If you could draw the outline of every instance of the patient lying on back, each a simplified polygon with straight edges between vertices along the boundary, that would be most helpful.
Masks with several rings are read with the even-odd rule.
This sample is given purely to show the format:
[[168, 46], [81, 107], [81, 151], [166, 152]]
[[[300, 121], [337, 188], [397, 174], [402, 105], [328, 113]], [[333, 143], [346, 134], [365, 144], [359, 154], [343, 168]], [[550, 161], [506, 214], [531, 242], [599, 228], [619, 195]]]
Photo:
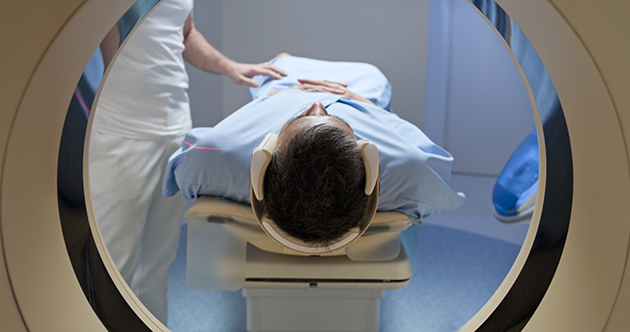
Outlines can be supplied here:
[[357, 140], [366, 139], [378, 147], [380, 168], [380, 194], [378, 209], [382, 211], [399, 211], [418, 219], [453, 211], [463, 204], [464, 196], [454, 192], [448, 187], [453, 159], [449, 153], [436, 145], [418, 128], [394, 114], [390, 106], [391, 86], [383, 74], [375, 67], [366, 63], [332, 62], [284, 55], [270, 60], [289, 74], [281, 80], [268, 80], [263, 77], [256, 77], [261, 86], [249, 89], [253, 100], [229, 116], [213, 128], [196, 128], [189, 133], [182, 148], [171, 157], [165, 176], [163, 191], [168, 196], [180, 190], [185, 198], [194, 199], [200, 195], [213, 195], [249, 204], [251, 153], [268, 133], [278, 133], [278, 144], [264, 177], [265, 215], [271, 219], [285, 232], [305, 242], [320, 246], [326, 246], [356, 226], [365, 214], [368, 197], [365, 192], [366, 171]]

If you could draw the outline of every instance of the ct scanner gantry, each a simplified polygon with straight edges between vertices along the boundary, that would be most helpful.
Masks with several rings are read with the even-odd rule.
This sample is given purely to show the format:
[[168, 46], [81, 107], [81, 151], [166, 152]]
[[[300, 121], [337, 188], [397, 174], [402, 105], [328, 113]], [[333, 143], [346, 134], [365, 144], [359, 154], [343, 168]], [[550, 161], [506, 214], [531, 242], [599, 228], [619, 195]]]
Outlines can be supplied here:
[[[630, 63], [630, 19], [630, 0], [496, 0], [521, 28], [538, 52], [554, 83], [564, 110], [570, 142], [573, 170], [573, 192], [565, 229], [561, 230], [562, 246], [547, 246], [543, 231], [555, 220], [546, 215], [546, 196], [538, 195], [532, 223], [520, 253], [509, 274], [490, 300], [460, 331], [521, 331], [622, 332], [630, 329], [630, 265], [627, 260], [630, 241], [630, 219], [627, 209], [630, 204]], [[0, 3], [1, 46], [0, 93], [0, 254], [0, 331], [106, 331], [103, 321], [120, 321], [112, 331], [168, 331], [141, 304], [122, 280], [106, 251], [96, 227], [90, 233], [101, 269], [92, 272], [103, 288], [92, 290], [104, 294], [95, 309], [90, 305], [71, 263], [62, 228], [57, 193], [57, 158], [63, 123], [72, 92], [90, 57], [111, 26], [133, 4], [133, 0], [38, 0], [26, 1], [8, 0]], [[550, 193], [547, 158], [541, 153], [541, 190]], [[542, 153], [545, 142], [542, 136], [538, 141]], [[540, 274], [552, 276], [548, 281], [539, 279]], [[92, 227], [94, 223], [88, 204], [88, 214]]]

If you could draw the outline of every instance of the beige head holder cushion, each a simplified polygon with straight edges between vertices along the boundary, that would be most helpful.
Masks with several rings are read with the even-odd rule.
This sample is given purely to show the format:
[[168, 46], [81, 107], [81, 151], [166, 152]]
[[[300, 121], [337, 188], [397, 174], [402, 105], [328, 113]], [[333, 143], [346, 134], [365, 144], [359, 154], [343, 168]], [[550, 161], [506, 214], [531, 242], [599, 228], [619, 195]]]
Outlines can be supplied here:
[[377, 209], [379, 192], [379, 166], [378, 151], [375, 145], [365, 140], [360, 140], [356, 143], [361, 149], [366, 172], [366, 179], [365, 194], [369, 196], [364, 216], [357, 227], [353, 228], [334, 242], [325, 247], [310, 244], [288, 234], [279, 228], [273, 220], [263, 216], [265, 206], [264, 193], [264, 180], [266, 171], [277, 145], [278, 134], [269, 133], [254, 151], [252, 155], [250, 182], [250, 196], [252, 208], [255, 216], [264, 231], [276, 242], [282, 246], [304, 254], [313, 255], [335, 251], [346, 247], [356, 240], [366, 231], [373, 219]]

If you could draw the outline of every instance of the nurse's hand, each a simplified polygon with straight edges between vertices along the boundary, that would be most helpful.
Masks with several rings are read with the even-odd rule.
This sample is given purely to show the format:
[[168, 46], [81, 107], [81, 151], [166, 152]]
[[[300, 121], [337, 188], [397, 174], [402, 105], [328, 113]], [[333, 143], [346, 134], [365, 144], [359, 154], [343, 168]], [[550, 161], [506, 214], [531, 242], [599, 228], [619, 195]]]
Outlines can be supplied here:
[[356, 100], [368, 103], [373, 105], [375, 104], [371, 101], [347, 89], [347, 84], [331, 81], [325, 80], [303, 79], [297, 79], [301, 84], [294, 86], [290, 88], [296, 88], [308, 92], [325, 92], [340, 95]]
[[287, 75], [285, 71], [271, 63], [268, 62], [256, 64], [249, 64], [234, 62], [229, 65], [229, 70], [225, 73], [233, 82], [239, 85], [246, 85], [250, 87], [258, 87], [258, 83], [251, 78], [257, 75], [262, 75], [269, 76], [275, 79], [279, 79], [283, 76]]

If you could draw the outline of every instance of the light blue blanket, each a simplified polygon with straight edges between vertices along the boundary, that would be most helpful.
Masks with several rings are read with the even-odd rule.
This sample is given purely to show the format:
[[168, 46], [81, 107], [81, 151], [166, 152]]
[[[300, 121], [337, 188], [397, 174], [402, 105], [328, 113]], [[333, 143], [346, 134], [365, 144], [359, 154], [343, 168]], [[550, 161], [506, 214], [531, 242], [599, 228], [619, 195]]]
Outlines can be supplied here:
[[[250, 91], [254, 100], [233, 113], [213, 128], [197, 128], [189, 132], [181, 149], [172, 155], [165, 176], [163, 192], [169, 196], [181, 191], [184, 198], [193, 199], [200, 195], [214, 195], [249, 204], [249, 171], [252, 152], [268, 132], [278, 133], [285, 122], [301, 113], [315, 102], [322, 102], [330, 114], [341, 118], [353, 128], [357, 139], [366, 139], [376, 144], [379, 150], [381, 190], [378, 209], [382, 211], [396, 210], [417, 218], [424, 218], [455, 210], [464, 203], [464, 194], [454, 192], [448, 187], [453, 159], [450, 154], [432, 142], [420, 129], [390, 111], [391, 86], [383, 74], [374, 66], [362, 63], [332, 62], [296, 57], [287, 57], [271, 60], [286, 71], [288, 76], [279, 80], [256, 77], [262, 86]], [[296, 78], [328, 79], [348, 84], [348, 89], [373, 101], [376, 106], [332, 94], [306, 92], [294, 89], [281, 92], [270, 97], [267, 93], [299, 83]]]

